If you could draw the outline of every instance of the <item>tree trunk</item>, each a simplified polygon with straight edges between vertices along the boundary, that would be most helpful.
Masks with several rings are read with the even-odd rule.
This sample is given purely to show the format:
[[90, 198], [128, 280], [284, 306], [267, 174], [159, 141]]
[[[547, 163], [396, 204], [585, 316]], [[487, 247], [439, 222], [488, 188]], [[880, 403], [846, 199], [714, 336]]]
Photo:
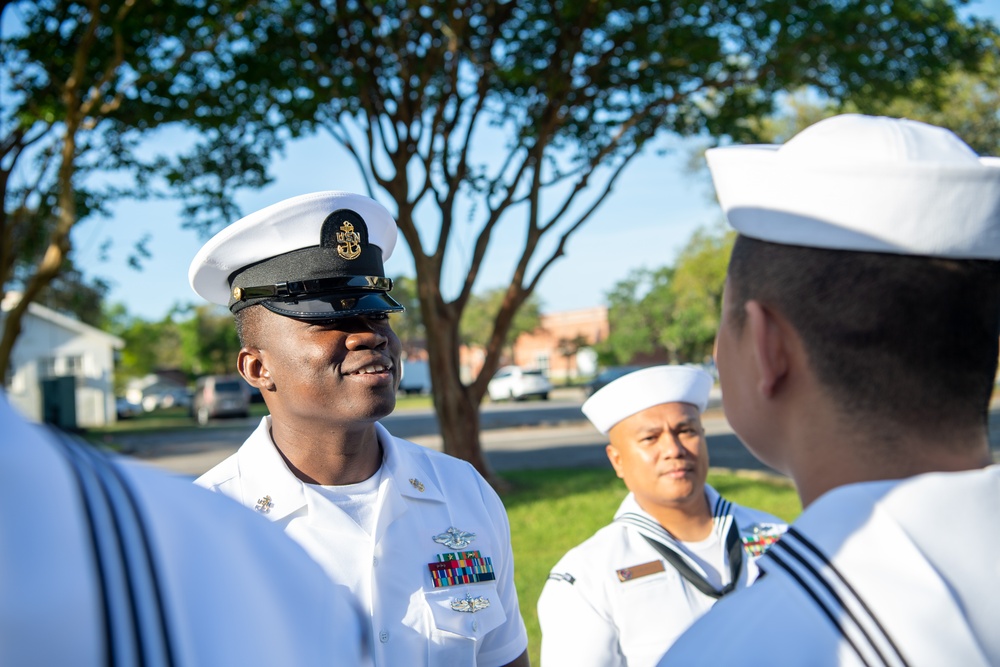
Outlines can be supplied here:
[[428, 336], [429, 364], [433, 389], [433, 399], [445, 453], [470, 462], [483, 477], [499, 492], [505, 490], [506, 486], [502, 479], [496, 476], [483, 453], [480, 440], [480, 409], [481, 396], [477, 396], [473, 386], [466, 386], [461, 380], [459, 351], [460, 347], [458, 323], [446, 317], [427, 318], [435, 322], [427, 328], [434, 333]]
[[[57, 223], [49, 238], [49, 244], [33, 275], [28, 279], [22, 293], [20, 302], [5, 314], [2, 337], [0, 337], [0, 381], [5, 383], [10, 366], [13, 348], [21, 332], [22, 320], [29, 306], [59, 273], [71, 249], [69, 233], [76, 221], [76, 211], [72, 181], [72, 167], [71, 158], [64, 155], [64, 163], [60, 169], [59, 200], [60, 205]], [[71, 155], [76, 143], [72, 137], [66, 137], [64, 153]]]
[[3, 330], [2, 338], [0, 338], [0, 377], [5, 383], [9, 371], [12, 352], [15, 343], [21, 331], [21, 323], [28, 304], [22, 297], [22, 301], [4, 315]]
[[445, 453], [469, 461], [495, 489], [501, 482], [495, 475], [482, 450], [480, 439], [480, 424], [479, 401], [470, 396], [470, 389], [459, 382], [454, 385], [445, 387], [442, 392], [435, 386], [434, 399]]

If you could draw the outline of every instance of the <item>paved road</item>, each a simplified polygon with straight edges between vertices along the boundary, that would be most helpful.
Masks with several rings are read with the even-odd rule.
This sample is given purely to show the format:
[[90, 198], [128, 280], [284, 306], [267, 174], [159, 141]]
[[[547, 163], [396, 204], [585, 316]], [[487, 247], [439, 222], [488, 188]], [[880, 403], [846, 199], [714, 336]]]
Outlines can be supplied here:
[[[609, 467], [604, 448], [608, 440], [586, 421], [579, 410], [580, 398], [567, 397], [560, 400], [544, 402], [486, 405], [482, 414], [482, 440], [485, 453], [492, 466], [498, 471], [558, 467]], [[127, 452], [163, 468], [186, 475], [199, 475], [233, 453], [258, 424], [254, 420], [218, 421], [203, 429], [135, 435], [122, 442]], [[712, 467], [758, 471], [765, 474], [777, 474], [753, 458], [735, 435], [718, 407], [710, 407], [704, 418]], [[392, 433], [437, 450], [442, 449], [435, 416], [428, 410], [409, 410], [395, 413], [381, 421]], [[1000, 405], [996, 405], [990, 416], [990, 436], [995, 461], [1000, 462]]]
[[[582, 418], [578, 405], [551, 402], [547, 405], [531, 405], [519, 413], [520, 404], [513, 406], [485, 406], [483, 414], [482, 442], [484, 450], [492, 466], [498, 471], [558, 467], [610, 467], [604, 451], [608, 439]], [[133, 435], [122, 441], [125, 451], [158, 466], [181, 474], [197, 476], [233, 453], [257, 425], [255, 421], [219, 421], [203, 429]], [[733, 433], [719, 410], [713, 408], [704, 416], [713, 467], [767, 470], [749, 454]], [[382, 421], [392, 433], [440, 451], [442, 446], [433, 415], [413, 413], [393, 414]]]

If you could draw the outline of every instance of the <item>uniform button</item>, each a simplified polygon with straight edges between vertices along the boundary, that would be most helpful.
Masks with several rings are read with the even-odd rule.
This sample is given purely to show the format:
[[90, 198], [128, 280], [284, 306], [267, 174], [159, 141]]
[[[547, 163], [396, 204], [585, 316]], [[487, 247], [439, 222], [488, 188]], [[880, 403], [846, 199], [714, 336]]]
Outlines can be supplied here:
[[473, 621], [472, 624], [472, 630], [475, 632], [479, 631], [478, 630], [478, 621]]
[[389, 632], [384, 630], [379, 633], [379, 639], [381, 643], [387, 643], [389, 640]]
[[373, 557], [373, 566], [377, 566], [378, 564], [378, 557]]

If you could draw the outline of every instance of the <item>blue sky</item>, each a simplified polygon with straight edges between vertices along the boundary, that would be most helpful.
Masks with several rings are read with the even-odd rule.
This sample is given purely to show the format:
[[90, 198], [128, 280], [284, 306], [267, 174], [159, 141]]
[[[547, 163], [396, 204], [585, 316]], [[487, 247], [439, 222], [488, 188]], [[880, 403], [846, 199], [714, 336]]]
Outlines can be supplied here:
[[[682, 141], [665, 136], [659, 145], [675, 147], [667, 156], [648, 150], [632, 162], [598, 212], [572, 237], [565, 255], [545, 273], [538, 290], [545, 311], [571, 310], [604, 304], [604, 294], [635, 266], [659, 267], [670, 262], [696, 228], [722, 219], [713, 201], [707, 173], [691, 174], [684, 168], [690, 151]], [[178, 202], [128, 202], [117, 205], [111, 218], [87, 220], [73, 234], [77, 263], [90, 274], [103, 277], [112, 284], [109, 301], [124, 303], [132, 314], [159, 320], [175, 303], [202, 302], [187, 284], [188, 265], [204, 241], [192, 231], [180, 229]], [[292, 196], [322, 190], [365, 191], [353, 165], [333, 141], [321, 135], [294, 143], [273, 166], [274, 182], [262, 190], [244, 193], [237, 199], [245, 214]], [[476, 292], [509, 282], [520, 239], [513, 220], [498, 229], [476, 286]], [[414, 275], [412, 257], [401, 235], [394, 253], [386, 265], [387, 276]], [[143, 262], [143, 271], [128, 268], [127, 259], [135, 242], [148, 235], [152, 258]], [[471, 230], [456, 224], [460, 249], [472, 248]], [[453, 286], [464, 274], [467, 264], [455, 262], [446, 275]], [[113, 243], [101, 262], [101, 247], [110, 235]]]
[[[606, 293], [633, 269], [640, 267], [656, 268], [670, 263], [697, 227], [718, 224], [722, 215], [714, 201], [707, 173], [692, 174], [686, 169], [691, 144], [666, 136], [631, 163], [599, 210], [571, 239], [566, 254], [544, 274], [537, 292], [547, 313], [604, 305]], [[202, 303], [187, 283], [188, 264], [205, 241], [190, 230], [180, 229], [179, 203], [169, 202], [125, 202], [116, 207], [111, 218], [87, 220], [73, 232], [76, 261], [88, 274], [104, 278], [111, 283], [110, 301], [124, 303], [132, 314], [149, 319], [161, 319], [175, 303]], [[295, 142], [273, 166], [274, 182], [262, 190], [243, 193], [238, 200], [245, 214], [297, 194], [331, 189], [364, 192], [356, 170], [331, 139], [321, 135]], [[512, 226], [497, 231], [475, 291], [508, 283], [513, 265], [515, 244]], [[413, 275], [412, 257], [402, 236], [386, 267], [387, 275]], [[151, 255], [140, 272], [129, 268], [126, 260], [135, 242], [148, 235]], [[971, 3], [971, 12], [1000, 20], [1000, 0], [986, 0]], [[446, 278], [455, 283], [466, 265], [454, 264]], [[105, 262], [101, 258], [101, 246], [110, 236], [113, 240]], [[470, 240], [460, 245], [471, 248]]]

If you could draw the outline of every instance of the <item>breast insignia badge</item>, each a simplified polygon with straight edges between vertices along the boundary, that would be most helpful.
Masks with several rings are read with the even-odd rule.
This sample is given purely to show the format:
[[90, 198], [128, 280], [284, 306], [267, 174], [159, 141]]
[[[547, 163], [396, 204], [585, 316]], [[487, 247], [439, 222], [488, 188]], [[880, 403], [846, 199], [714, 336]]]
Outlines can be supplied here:
[[254, 510], [263, 514], [268, 514], [272, 506], [272, 499], [269, 495], [265, 495], [265, 496], [259, 499], [255, 505]]
[[418, 479], [414, 478], [410, 478], [409, 483], [417, 490], [422, 493], [424, 492], [425, 488], [423, 483]]
[[453, 610], [461, 612], [474, 613], [487, 608], [490, 606], [490, 601], [486, 598], [482, 596], [478, 596], [474, 598], [467, 592], [465, 597], [452, 600], [451, 607]]
[[450, 526], [446, 531], [440, 534], [433, 536], [433, 541], [446, 546], [452, 549], [461, 549], [472, 543], [476, 537], [475, 533], [466, 532]]
[[744, 548], [749, 555], [753, 557], [758, 557], [764, 553], [770, 546], [779, 540], [781, 536], [785, 531], [784, 527], [771, 523], [761, 523], [750, 526], [746, 529], [741, 531], [743, 534], [741, 538]]

